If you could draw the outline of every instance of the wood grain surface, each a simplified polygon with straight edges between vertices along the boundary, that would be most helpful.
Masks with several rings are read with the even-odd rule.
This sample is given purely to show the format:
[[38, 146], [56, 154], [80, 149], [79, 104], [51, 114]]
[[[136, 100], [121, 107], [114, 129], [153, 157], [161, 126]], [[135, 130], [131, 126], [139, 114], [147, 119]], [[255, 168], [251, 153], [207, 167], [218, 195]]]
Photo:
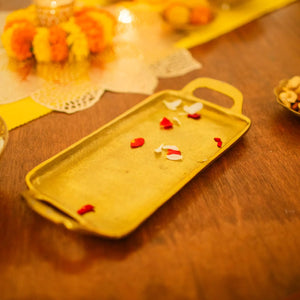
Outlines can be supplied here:
[[[8, 145], [0, 159], [0, 300], [104, 299], [113, 300], [133, 299], [154, 300], [200, 299], [211, 300], [295, 300], [300, 298], [300, 119], [277, 104], [272, 90], [282, 78], [288, 78], [300, 73], [300, 2], [296, 3], [271, 13], [213, 41], [191, 49], [193, 56], [203, 64], [203, 68], [181, 77], [160, 80], [156, 91], [167, 89], [180, 89], [190, 81], [198, 77], [206, 76], [226, 81], [241, 90], [244, 95], [243, 113], [252, 120], [251, 128], [241, 140], [208, 168], [199, 174], [129, 236], [120, 240], [111, 240], [72, 232], [45, 219], [32, 211], [19, 195], [26, 187], [24, 179], [27, 172], [40, 163], [98, 128], [145, 98], [146, 95], [105, 93], [104, 97], [92, 108], [71, 115], [52, 113], [11, 131]], [[204, 90], [198, 90], [195, 94], [226, 106], [232, 104], [225, 98]], [[0, 9], [13, 8], [26, 2], [16, 1], [0, 2]]]

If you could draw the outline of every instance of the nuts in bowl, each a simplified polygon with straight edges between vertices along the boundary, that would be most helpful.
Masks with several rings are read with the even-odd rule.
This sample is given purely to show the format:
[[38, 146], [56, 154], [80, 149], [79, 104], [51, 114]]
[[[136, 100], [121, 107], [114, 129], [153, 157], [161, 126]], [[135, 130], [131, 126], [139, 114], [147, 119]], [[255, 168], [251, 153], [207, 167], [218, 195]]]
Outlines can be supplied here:
[[279, 83], [278, 87], [276, 87], [274, 91], [277, 99], [277, 102], [283, 106], [297, 115], [300, 116], [300, 76], [293, 76], [293, 77], [289, 79], [283, 80]]

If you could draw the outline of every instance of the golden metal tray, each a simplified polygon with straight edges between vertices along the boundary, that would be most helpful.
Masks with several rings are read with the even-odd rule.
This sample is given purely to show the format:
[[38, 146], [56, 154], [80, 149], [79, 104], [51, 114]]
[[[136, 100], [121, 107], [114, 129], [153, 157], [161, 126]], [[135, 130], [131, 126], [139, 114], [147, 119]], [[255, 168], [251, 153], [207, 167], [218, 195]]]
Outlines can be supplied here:
[[[208, 78], [198, 78], [188, 84], [180, 91], [166, 90], [153, 95], [109, 123], [65, 150], [37, 166], [26, 175], [26, 182], [29, 188], [23, 195], [27, 202], [36, 212], [57, 223], [61, 223], [71, 230], [80, 230], [112, 238], [119, 238], [131, 232], [189, 181], [200, 171], [211, 163], [238, 140], [250, 127], [250, 120], [241, 114], [243, 97], [240, 92], [229, 84]], [[194, 96], [193, 92], [202, 86], [222, 93], [233, 99], [234, 103], [231, 108], [225, 108]], [[173, 112], [165, 106], [163, 100], [172, 101], [181, 98], [184, 106], [202, 102], [201, 118], [197, 120], [189, 118], [182, 113], [182, 107]], [[162, 144], [178, 146], [184, 158], [180, 161], [173, 161], [166, 159], [165, 153], [158, 154], [153, 151]], [[160, 129], [160, 121], [164, 116], [171, 120], [175, 117], [181, 121], [181, 125], [175, 125], [171, 130]], [[129, 142], [138, 137], [143, 137], [146, 143], [141, 147], [132, 149]], [[78, 209], [87, 204], [94, 205], [95, 211], [81, 215], [77, 214]], [[220, 137], [223, 143], [220, 149], [213, 137]]]

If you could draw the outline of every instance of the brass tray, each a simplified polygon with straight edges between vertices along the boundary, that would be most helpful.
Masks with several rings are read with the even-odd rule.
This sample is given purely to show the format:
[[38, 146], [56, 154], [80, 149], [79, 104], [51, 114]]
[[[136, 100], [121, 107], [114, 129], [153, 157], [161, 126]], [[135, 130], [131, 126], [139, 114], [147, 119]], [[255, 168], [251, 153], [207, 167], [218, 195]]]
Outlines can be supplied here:
[[[131, 232], [206, 166], [210, 164], [239, 139], [250, 127], [250, 120], [241, 113], [243, 97], [237, 89], [226, 83], [208, 78], [198, 78], [188, 84], [181, 91], [167, 90], [156, 93], [104, 126], [60, 153], [37, 166], [26, 175], [26, 182], [29, 188], [23, 195], [27, 202], [36, 212], [57, 223], [62, 223], [69, 229], [83, 231], [113, 238], [120, 238]], [[220, 92], [232, 98], [234, 103], [231, 108], [225, 108], [194, 96], [193, 92], [202, 86]], [[197, 120], [189, 118], [181, 113], [181, 107], [174, 112], [166, 107], [163, 100], [172, 101], [181, 98], [184, 106], [202, 102], [201, 118]], [[153, 151], [162, 144], [178, 146], [183, 156], [182, 161], [172, 161], [165, 158], [165, 153], [158, 154]], [[182, 124], [167, 130], [160, 128], [159, 123], [163, 117], [171, 119], [176, 116]], [[146, 143], [141, 147], [132, 149], [129, 142], [138, 137], [143, 137]], [[78, 209], [87, 204], [94, 205], [95, 211], [81, 215], [77, 214]], [[214, 137], [220, 137], [223, 143], [221, 148], [217, 147]]]

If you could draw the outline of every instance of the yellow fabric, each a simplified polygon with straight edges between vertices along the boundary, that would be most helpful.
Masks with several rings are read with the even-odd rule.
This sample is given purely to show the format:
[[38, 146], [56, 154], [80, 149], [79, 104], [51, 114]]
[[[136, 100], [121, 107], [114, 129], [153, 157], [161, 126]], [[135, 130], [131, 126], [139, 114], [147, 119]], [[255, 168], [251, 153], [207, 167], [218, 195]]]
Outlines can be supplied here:
[[[267, 13], [298, 0], [250, 0], [230, 11], [220, 11], [213, 22], [194, 31], [189, 33], [186, 37], [177, 42], [177, 47], [189, 48], [204, 43], [233, 30]], [[44, 115], [52, 111], [51, 110], [34, 102], [30, 97], [24, 99], [13, 103], [0, 105], [0, 114], [7, 124], [9, 130], [19, 126]], [[96, 0], [85, 0], [88, 1], [98, 2]]]
[[24, 124], [30, 121], [40, 117], [52, 111], [51, 110], [39, 104], [34, 101], [29, 97], [28, 97], [19, 101], [7, 104], [0, 105], [0, 115], [4, 120], [9, 130]]
[[225, 11], [218, 11], [217, 16], [215, 20], [209, 24], [202, 27], [190, 33], [185, 37], [175, 44], [179, 47], [186, 48], [190, 48], [200, 44], [202, 44], [220, 36], [233, 30], [259, 17], [276, 9], [278, 9], [290, 3], [297, 1], [298, 0], [248, 0], [231, 10]]

